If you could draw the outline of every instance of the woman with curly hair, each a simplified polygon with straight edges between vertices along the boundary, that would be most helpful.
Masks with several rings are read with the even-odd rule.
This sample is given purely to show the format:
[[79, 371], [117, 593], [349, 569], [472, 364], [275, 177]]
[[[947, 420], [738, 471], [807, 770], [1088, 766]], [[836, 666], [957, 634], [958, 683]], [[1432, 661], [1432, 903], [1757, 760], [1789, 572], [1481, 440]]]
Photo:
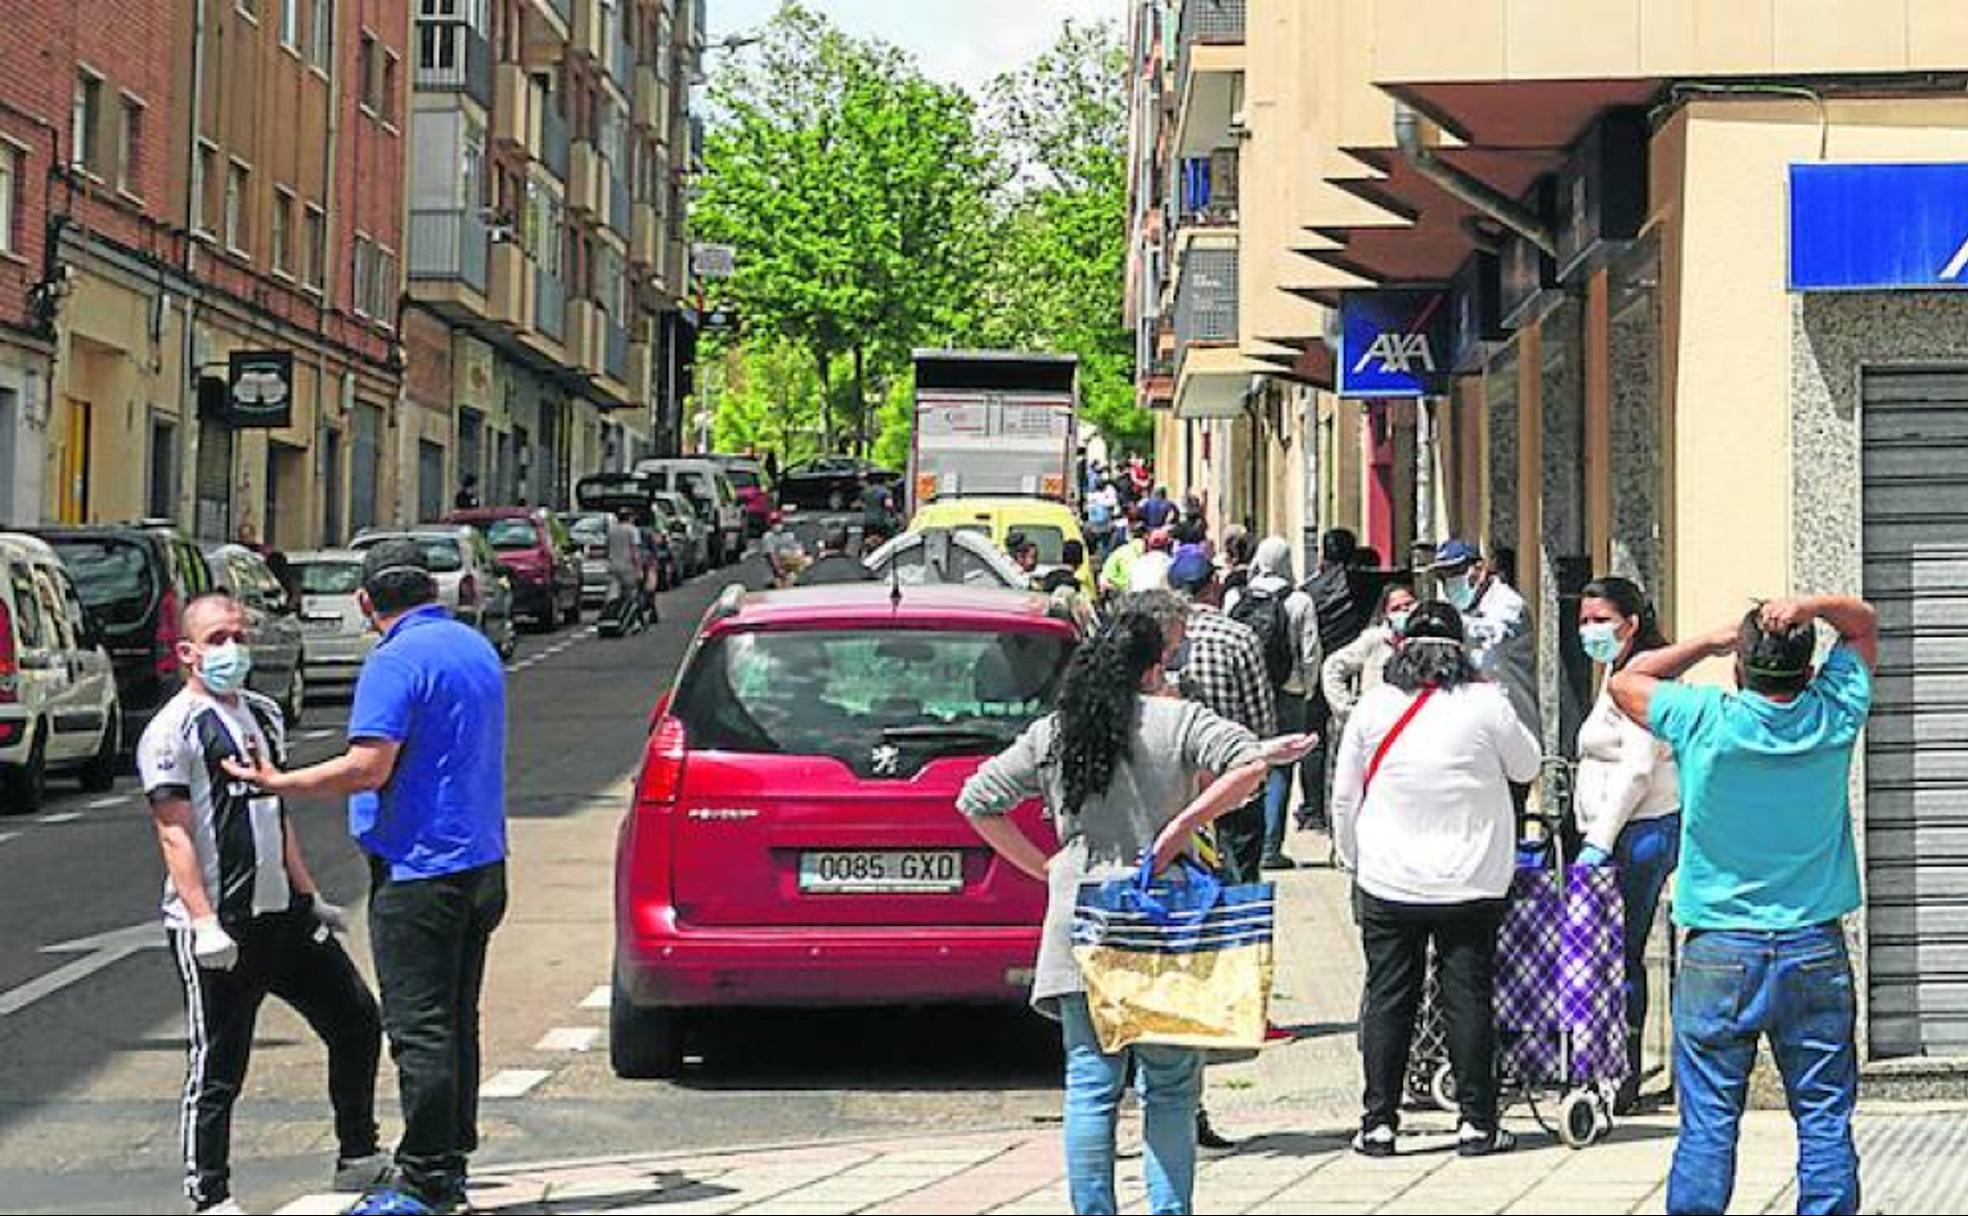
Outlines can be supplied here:
[[[1042, 718], [1004, 752], [985, 763], [964, 787], [957, 804], [986, 842], [1013, 866], [1049, 885], [1049, 900], [1033, 988], [1034, 1007], [1062, 1023], [1066, 1057], [1065, 1141], [1070, 1195], [1076, 1213], [1117, 1212], [1114, 1176], [1116, 1115], [1131, 1056], [1140, 1076], [1145, 1124], [1145, 1168], [1151, 1211], [1183, 1214], [1191, 1210], [1196, 1157], [1195, 1121], [1204, 1052], [1185, 1048], [1141, 1045], [1109, 1055], [1099, 1047], [1070, 937], [1074, 907], [1081, 884], [1129, 876], [1149, 849], [1159, 871], [1190, 847], [1197, 830], [1256, 795], [1272, 765], [1294, 762], [1311, 748], [1309, 735], [1262, 740], [1198, 704], [1175, 698], [1171, 685], [1188, 649], [1181, 603], [1163, 605], [1146, 595], [1129, 600], [1106, 629], [1079, 648], [1068, 669], [1054, 713]], [[1043, 799], [1057, 828], [1061, 848], [1050, 856], [1005, 816], [1034, 797]], [[1195, 793], [1201, 773], [1216, 777], [1199, 797]]]

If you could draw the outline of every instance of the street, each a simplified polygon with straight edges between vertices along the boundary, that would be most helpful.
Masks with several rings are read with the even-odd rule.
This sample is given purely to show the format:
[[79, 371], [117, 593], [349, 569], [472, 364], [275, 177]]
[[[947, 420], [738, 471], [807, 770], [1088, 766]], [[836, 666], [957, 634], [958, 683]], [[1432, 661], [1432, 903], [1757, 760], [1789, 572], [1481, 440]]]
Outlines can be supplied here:
[[[1049, 1035], [1022, 1011], [760, 1016], [729, 1021], [702, 1044], [706, 1061], [679, 1084], [618, 1082], [608, 1068], [605, 1036], [613, 840], [654, 700], [673, 673], [698, 617], [725, 580], [714, 572], [663, 598], [661, 625], [637, 638], [600, 640], [591, 626], [526, 637], [509, 669], [512, 908], [494, 943], [485, 1006], [485, 1143], [481, 1163], [726, 1146], [908, 1128], [1000, 1126], [1053, 1112], [1056, 1067]], [[163, 872], [144, 803], [127, 775], [110, 795], [81, 795], [62, 782], [43, 816], [0, 823], [0, 1059], [0, 1195], [12, 1211], [151, 1212], [175, 1208], [180, 1187], [178, 1101], [184, 1066], [184, 1016], [156, 911]], [[236, 1185], [249, 1204], [323, 1189], [333, 1154], [321, 1047], [291, 1010], [269, 1000], [234, 1129]], [[291, 813], [323, 891], [355, 911], [367, 880], [337, 805], [302, 803]], [[294, 735], [296, 759], [310, 763], [338, 749], [347, 706], [316, 702]], [[386, 1144], [395, 1133], [396, 1086], [386, 1058], [379, 1096]], [[360, 931], [349, 944], [373, 979]]]

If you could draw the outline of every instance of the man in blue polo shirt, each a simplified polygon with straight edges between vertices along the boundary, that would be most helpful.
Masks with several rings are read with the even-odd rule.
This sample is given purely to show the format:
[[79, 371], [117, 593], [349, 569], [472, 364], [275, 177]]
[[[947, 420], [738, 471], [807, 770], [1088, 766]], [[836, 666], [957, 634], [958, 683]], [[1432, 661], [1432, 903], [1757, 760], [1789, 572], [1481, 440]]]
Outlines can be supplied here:
[[[1856, 1213], [1860, 1199], [1858, 1161], [1850, 1124], [1857, 1097], [1856, 998], [1841, 919], [1861, 906], [1861, 889], [1848, 795], [1852, 752], [1870, 709], [1878, 649], [1876, 612], [1857, 598], [1820, 597], [1768, 603], [1713, 634], [1638, 656], [1609, 685], [1618, 707], [1672, 747], [1680, 774], [1684, 834], [1673, 915], [1688, 932], [1674, 994], [1675, 1063], [1681, 1126], [1665, 1205], [1670, 1213], [1721, 1213], [1727, 1209], [1735, 1178], [1738, 1133], [1759, 1038], [1767, 1035], [1797, 1124], [1799, 1212]], [[1734, 655], [1739, 692], [1671, 682], [1705, 657]], [[1814, 672], [1816, 620], [1838, 633], [1838, 643]]]
[[397, 1066], [405, 1127], [396, 1155], [399, 1178], [392, 1187], [368, 1194], [353, 1213], [449, 1212], [463, 1208], [467, 1155], [475, 1149], [479, 1069], [479, 1005], [489, 939], [505, 912], [504, 675], [498, 655], [478, 631], [454, 620], [436, 600], [437, 588], [421, 546], [405, 540], [380, 543], [365, 555], [359, 602], [383, 637], [358, 676], [345, 755], [292, 773], [278, 773], [265, 758], [236, 774], [256, 781], [268, 791], [290, 796], [349, 795], [350, 831], [370, 861], [369, 929], [382, 999], [383, 1019]]

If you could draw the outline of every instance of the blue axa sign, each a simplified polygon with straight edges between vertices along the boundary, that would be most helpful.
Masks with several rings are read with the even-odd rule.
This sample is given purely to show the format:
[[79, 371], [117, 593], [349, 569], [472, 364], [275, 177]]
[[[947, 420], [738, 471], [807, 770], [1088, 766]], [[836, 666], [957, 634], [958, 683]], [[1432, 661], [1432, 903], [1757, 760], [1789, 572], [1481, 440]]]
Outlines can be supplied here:
[[1798, 291], [1968, 288], [1968, 162], [1892, 164], [1800, 163], [1789, 166], [1789, 287]]
[[1411, 397], [1439, 393], [1451, 368], [1452, 314], [1446, 289], [1388, 289], [1344, 292], [1341, 298], [1341, 339], [1338, 363], [1338, 392], [1343, 397]]

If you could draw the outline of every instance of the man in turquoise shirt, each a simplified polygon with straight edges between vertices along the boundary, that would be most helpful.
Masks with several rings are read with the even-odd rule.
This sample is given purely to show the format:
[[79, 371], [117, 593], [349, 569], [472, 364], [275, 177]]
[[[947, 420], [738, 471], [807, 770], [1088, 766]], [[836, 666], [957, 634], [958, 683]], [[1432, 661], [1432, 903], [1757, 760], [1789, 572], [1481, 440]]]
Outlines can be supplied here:
[[[1673, 1011], [1680, 1131], [1666, 1200], [1669, 1213], [1722, 1213], [1733, 1191], [1738, 1132], [1759, 1037], [1767, 1035], [1797, 1124], [1799, 1212], [1848, 1213], [1859, 1210], [1859, 1175], [1850, 1122], [1857, 1098], [1856, 997], [1840, 919], [1862, 904], [1848, 794], [1851, 755], [1870, 709], [1877, 656], [1877, 614], [1863, 601], [1837, 596], [1769, 602], [1723, 630], [1638, 657], [1610, 682], [1620, 709], [1673, 748], [1680, 775], [1684, 835], [1673, 915], [1687, 931]], [[1734, 655], [1739, 692], [1672, 682], [1704, 658]], [[1839, 640], [1820, 667], [1813, 667], [1817, 620], [1835, 629]]]

